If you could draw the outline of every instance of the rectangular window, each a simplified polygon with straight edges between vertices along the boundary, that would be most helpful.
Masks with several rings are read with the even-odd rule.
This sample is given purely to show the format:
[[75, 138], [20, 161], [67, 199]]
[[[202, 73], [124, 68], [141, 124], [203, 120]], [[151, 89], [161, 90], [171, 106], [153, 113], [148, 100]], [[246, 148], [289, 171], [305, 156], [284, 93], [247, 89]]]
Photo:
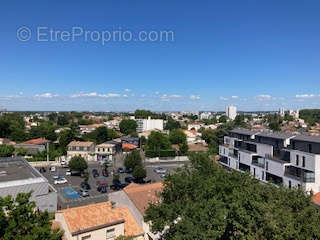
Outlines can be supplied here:
[[253, 170], [254, 174], [254, 178], [256, 175], [256, 170], [257, 169], [253, 168], [254, 172]]
[[109, 229], [106, 231], [106, 235], [107, 239], [115, 237], [115, 229], [113, 228], [114, 229]]
[[303, 156], [302, 159], [302, 167], [305, 167], [305, 156]]
[[291, 181], [289, 179], [289, 189], [291, 189]]
[[80, 239], [83, 240], [90, 240], [91, 239], [91, 235], [87, 235], [85, 236], [84, 236]]
[[296, 165], [299, 166], [299, 155], [296, 155]]
[[264, 180], [264, 171], [262, 171], [262, 180]]
[[312, 153], [312, 144], [308, 144], [308, 147], [309, 153]]

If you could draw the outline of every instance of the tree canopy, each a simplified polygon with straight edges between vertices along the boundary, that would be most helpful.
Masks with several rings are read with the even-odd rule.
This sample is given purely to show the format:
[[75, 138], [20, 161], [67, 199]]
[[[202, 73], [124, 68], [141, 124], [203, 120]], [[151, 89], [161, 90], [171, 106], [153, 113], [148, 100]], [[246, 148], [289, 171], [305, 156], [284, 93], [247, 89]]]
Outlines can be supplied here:
[[141, 166], [142, 164], [142, 159], [139, 151], [134, 151], [132, 152], [127, 155], [126, 156], [124, 161], [124, 165], [126, 168], [130, 168], [133, 169], [137, 166]]
[[145, 222], [151, 221], [152, 232], [163, 232], [162, 240], [184, 240], [225, 239], [236, 240], [241, 239], [258, 240], [281, 239], [285, 240], [300, 239], [320, 239], [320, 211], [301, 190], [295, 189], [279, 188], [271, 184], [262, 184], [256, 179], [249, 175], [235, 171], [229, 172], [209, 159], [206, 154], [192, 154], [191, 159], [192, 165], [179, 169], [175, 174], [165, 177], [165, 188], [161, 194], [161, 203], [153, 204], [146, 210]]
[[128, 135], [136, 132], [137, 124], [135, 120], [129, 119], [125, 119], [121, 121], [119, 125], [120, 131], [122, 133], [126, 135]]
[[156, 151], [165, 150], [171, 149], [171, 143], [170, 143], [168, 135], [158, 132], [153, 131], [149, 136], [147, 142], [147, 149], [152, 151]]
[[117, 136], [117, 135], [115, 131], [106, 127], [98, 127], [93, 131], [83, 136], [84, 139], [87, 140], [95, 142], [96, 144], [100, 144], [105, 142], [111, 140]]
[[69, 168], [72, 170], [78, 171], [82, 172], [88, 168], [88, 165], [84, 158], [79, 156], [75, 156], [74, 158], [73, 156], [69, 162]]
[[13, 154], [15, 150], [15, 148], [11, 145], [0, 145], [0, 157], [11, 157]]
[[19, 193], [15, 199], [9, 196], [5, 198], [0, 197], [0, 239], [7, 240], [61, 240], [63, 233], [56, 229], [51, 228], [52, 224], [48, 212], [35, 211], [36, 206], [34, 202], [29, 201], [31, 194]]
[[172, 130], [181, 128], [181, 124], [177, 121], [176, 121], [170, 117], [169, 117], [167, 122], [165, 126], [165, 130], [167, 130], [172, 131]]

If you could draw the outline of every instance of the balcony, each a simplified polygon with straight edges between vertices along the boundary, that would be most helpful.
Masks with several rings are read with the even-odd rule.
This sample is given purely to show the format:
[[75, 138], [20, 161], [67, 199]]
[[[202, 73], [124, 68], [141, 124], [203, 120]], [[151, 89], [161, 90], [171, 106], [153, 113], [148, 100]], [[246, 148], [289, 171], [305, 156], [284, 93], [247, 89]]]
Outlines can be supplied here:
[[229, 157], [231, 157], [237, 159], [238, 159], [238, 150], [234, 149], [229, 149], [229, 155], [228, 153]]
[[265, 168], [265, 159], [259, 156], [253, 156], [252, 163], [253, 165], [263, 168]]
[[305, 170], [291, 166], [285, 168], [285, 172], [284, 175], [290, 178], [292, 178], [298, 181], [300, 181], [306, 183], [314, 183], [315, 181], [315, 173], [310, 171]]
[[224, 156], [221, 156], [220, 158], [220, 162], [225, 164], [228, 165], [228, 158]]

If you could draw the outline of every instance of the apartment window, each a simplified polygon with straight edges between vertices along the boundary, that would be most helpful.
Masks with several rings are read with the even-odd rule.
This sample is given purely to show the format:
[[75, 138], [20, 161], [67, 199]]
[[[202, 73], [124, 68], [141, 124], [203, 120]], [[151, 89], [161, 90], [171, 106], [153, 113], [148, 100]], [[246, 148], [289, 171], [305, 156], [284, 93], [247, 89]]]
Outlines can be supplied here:
[[114, 228], [112, 229], [108, 229], [106, 232], [106, 237], [107, 239], [115, 237], [115, 229]]
[[264, 180], [264, 171], [262, 171], [262, 180]]
[[305, 156], [303, 156], [302, 159], [302, 167], [305, 167]]
[[289, 188], [290, 190], [292, 186], [291, 185], [291, 181], [289, 179]]
[[85, 236], [84, 236], [80, 239], [83, 240], [90, 240], [91, 239], [91, 235], [87, 235]]
[[225, 154], [225, 147], [224, 149], [224, 156]]
[[299, 166], [299, 155], [296, 155], [296, 165]]
[[268, 160], [266, 163], [266, 169], [268, 172]]
[[253, 168], [254, 176], [255, 178], [256, 174], [256, 170], [257, 169]]

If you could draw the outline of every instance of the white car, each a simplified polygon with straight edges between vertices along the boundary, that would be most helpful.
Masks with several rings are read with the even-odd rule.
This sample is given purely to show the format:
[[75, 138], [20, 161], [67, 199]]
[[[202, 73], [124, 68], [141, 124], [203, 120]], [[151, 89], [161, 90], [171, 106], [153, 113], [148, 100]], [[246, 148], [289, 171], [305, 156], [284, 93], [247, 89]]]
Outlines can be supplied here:
[[55, 185], [60, 184], [64, 184], [68, 182], [65, 178], [61, 178], [54, 181], [54, 183]]
[[65, 174], [67, 176], [71, 176], [71, 170], [67, 170]]
[[55, 172], [56, 171], [56, 167], [54, 166], [53, 165], [50, 169], [51, 172]]
[[165, 174], [166, 173], [166, 169], [164, 169], [160, 167], [156, 168], [155, 167], [154, 172], [160, 174]]

